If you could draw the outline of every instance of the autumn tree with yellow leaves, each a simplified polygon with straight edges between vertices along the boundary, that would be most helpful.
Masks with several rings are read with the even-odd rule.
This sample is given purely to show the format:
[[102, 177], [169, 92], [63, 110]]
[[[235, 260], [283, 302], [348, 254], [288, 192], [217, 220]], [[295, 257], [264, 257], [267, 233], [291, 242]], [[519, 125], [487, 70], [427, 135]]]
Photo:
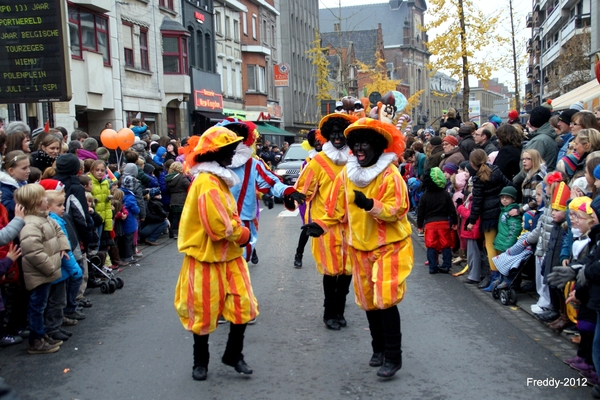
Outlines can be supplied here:
[[389, 91], [397, 90], [397, 86], [402, 82], [399, 80], [390, 79], [387, 74], [386, 64], [386, 60], [376, 53], [376, 62], [374, 66], [370, 66], [360, 61], [357, 61], [358, 69], [363, 78], [367, 78], [368, 83], [365, 84], [364, 89], [366, 92], [365, 97], [372, 92], [378, 92], [383, 95]]
[[444, 30], [426, 44], [428, 50], [432, 55], [434, 60], [427, 64], [428, 69], [434, 73], [439, 70], [448, 71], [450, 75], [457, 78], [462, 83], [463, 97], [463, 121], [468, 121], [468, 105], [470, 92], [469, 83], [469, 77], [472, 76], [487, 83], [490, 78], [495, 66], [491, 54], [482, 61], [475, 58], [476, 53], [484, 50], [492, 45], [497, 46], [506, 42], [506, 38], [493, 32], [494, 28], [499, 21], [499, 17], [485, 14], [476, 7], [473, 0], [428, 0], [428, 13], [434, 18], [422, 29], [427, 31], [436, 30]]
[[329, 63], [326, 57], [329, 49], [325, 47], [322, 47], [319, 31], [315, 29], [315, 38], [310, 49], [305, 51], [313, 66], [313, 73], [316, 80], [316, 90], [317, 90], [315, 98], [317, 105], [317, 110], [321, 109], [321, 102], [324, 100], [331, 100], [332, 96], [331, 94], [335, 89], [332, 83], [329, 79]]

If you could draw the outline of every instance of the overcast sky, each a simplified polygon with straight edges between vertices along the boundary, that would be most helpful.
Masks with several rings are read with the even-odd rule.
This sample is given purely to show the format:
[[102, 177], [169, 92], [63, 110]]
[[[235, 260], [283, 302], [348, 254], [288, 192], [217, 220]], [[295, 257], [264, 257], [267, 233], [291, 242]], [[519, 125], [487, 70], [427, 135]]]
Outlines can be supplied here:
[[[493, 1], [487, 0], [473, 0], [477, 6], [487, 14], [494, 15], [499, 12], [506, 14], [501, 19], [502, 29], [507, 29], [502, 32], [503, 36], [509, 37], [510, 22], [508, 13], [509, 5], [509, 0], [497, 0]], [[531, 34], [531, 29], [525, 27], [525, 17], [531, 10], [531, 1], [514, 0], [513, 5], [515, 8], [515, 25], [520, 24], [521, 32], [519, 36], [522, 38], [528, 38]], [[511, 72], [503, 70], [499, 70], [493, 73], [492, 77], [497, 78], [512, 89], [514, 85], [514, 79]], [[341, 7], [382, 3], [388, 3], [388, 0], [341, 0]], [[340, 4], [340, 0], [319, 0], [319, 8], [338, 8]], [[521, 92], [523, 92], [526, 81], [525, 66], [521, 72]], [[435, 36], [436, 32], [428, 32], [430, 38]], [[476, 85], [476, 80], [471, 82], [472, 85]], [[426, 13], [426, 22], [429, 16]]]

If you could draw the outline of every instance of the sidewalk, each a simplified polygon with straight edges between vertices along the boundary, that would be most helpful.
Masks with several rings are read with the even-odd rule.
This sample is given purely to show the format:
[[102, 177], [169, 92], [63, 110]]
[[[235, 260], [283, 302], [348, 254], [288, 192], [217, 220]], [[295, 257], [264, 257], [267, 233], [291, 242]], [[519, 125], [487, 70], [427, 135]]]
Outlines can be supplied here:
[[[493, 299], [491, 293], [484, 292], [475, 285], [464, 283], [464, 286], [469, 290], [481, 301], [489, 305], [493, 310], [513, 324], [517, 326], [527, 335], [551, 351], [557, 357], [561, 359], [573, 356], [577, 350], [577, 344], [572, 343], [570, 339], [573, 335], [569, 335], [563, 332], [559, 334], [549, 328], [535, 317], [529, 306], [537, 302], [537, 294], [533, 293], [517, 293], [517, 305], [504, 306], [499, 300]], [[412, 239], [414, 244], [418, 244], [425, 250], [424, 238], [418, 237], [416, 226], [416, 217], [409, 212], [407, 216], [413, 227]], [[458, 271], [464, 267], [453, 266], [454, 272]], [[462, 281], [462, 276], [454, 278]]]

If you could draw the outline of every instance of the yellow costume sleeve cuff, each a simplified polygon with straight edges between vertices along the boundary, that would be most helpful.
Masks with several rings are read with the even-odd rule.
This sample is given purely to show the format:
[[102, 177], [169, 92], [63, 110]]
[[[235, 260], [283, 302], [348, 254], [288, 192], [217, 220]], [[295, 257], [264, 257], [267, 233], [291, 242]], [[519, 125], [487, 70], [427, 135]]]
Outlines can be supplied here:
[[241, 234], [237, 241], [235, 241], [236, 243], [241, 245], [249, 242], [250, 234], [250, 230], [246, 227], [244, 226], [243, 225]]

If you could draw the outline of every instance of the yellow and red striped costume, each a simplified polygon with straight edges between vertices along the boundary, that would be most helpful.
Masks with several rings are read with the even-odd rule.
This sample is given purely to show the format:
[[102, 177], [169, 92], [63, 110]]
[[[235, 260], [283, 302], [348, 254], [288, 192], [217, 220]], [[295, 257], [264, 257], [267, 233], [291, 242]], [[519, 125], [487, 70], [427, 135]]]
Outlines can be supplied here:
[[[306, 202], [310, 208], [309, 214], [313, 220], [320, 219], [325, 213], [325, 204], [336, 176], [342, 171], [345, 165], [337, 165], [321, 151], [308, 163], [302, 171], [295, 186], [296, 190], [306, 195]], [[335, 276], [352, 274], [351, 267], [346, 263], [347, 253], [347, 244], [345, 238], [345, 220], [341, 220], [329, 227], [328, 231], [320, 237], [312, 239], [312, 251], [318, 272], [325, 275]]]
[[248, 228], [244, 227], [237, 213], [237, 205], [226, 183], [218, 176], [208, 173], [200, 173], [194, 181], [189, 191], [182, 214], [178, 240], [178, 249], [185, 255], [176, 287], [174, 305], [184, 327], [198, 335], [207, 335], [216, 329], [219, 315], [236, 324], [244, 324], [256, 317], [259, 313], [258, 304], [253, 292], [247, 265], [242, 256], [244, 251], [240, 246], [248, 241], [250, 234]]
[[[314, 220], [326, 231], [340, 221], [347, 221], [348, 258], [352, 269], [356, 303], [364, 310], [385, 309], [397, 304], [403, 299], [406, 288], [406, 279], [412, 270], [413, 262], [413, 247], [410, 239], [411, 228], [406, 216], [410, 206], [407, 188], [396, 166], [390, 165], [365, 187], [356, 186], [348, 177], [346, 167], [336, 178], [326, 204], [327, 214]], [[368, 212], [354, 205], [354, 190], [360, 191], [375, 202], [373, 208]]]

